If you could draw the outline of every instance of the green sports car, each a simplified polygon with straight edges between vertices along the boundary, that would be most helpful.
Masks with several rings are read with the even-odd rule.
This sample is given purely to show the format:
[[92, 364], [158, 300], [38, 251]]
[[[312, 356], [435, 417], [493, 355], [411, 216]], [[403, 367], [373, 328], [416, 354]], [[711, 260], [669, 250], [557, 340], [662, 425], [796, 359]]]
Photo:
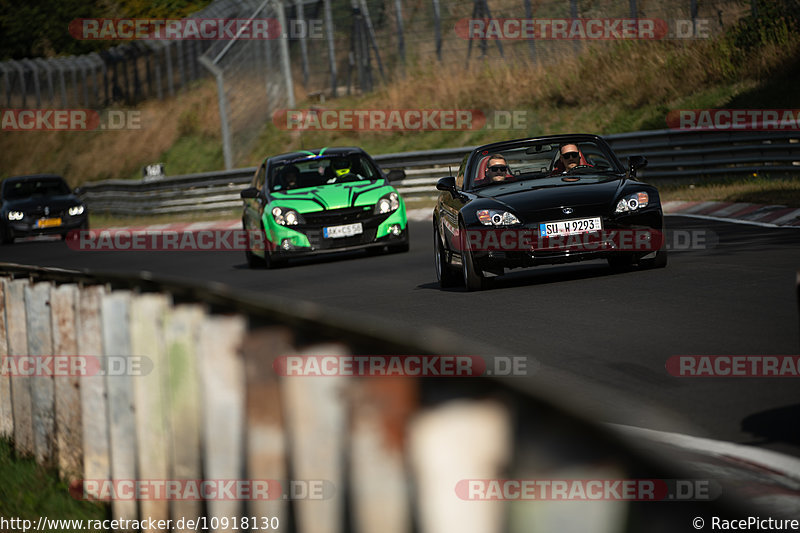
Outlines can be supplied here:
[[246, 253], [248, 265], [274, 267], [294, 257], [364, 248], [379, 252], [385, 249], [395, 252], [408, 251], [409, 243], [405, 203], [372, 158], [359, 147], [337, 147], [311, 151], [301, 151], [269, 157], [259, 166], [249, 187], [240, 193], [244, 201], [243, 228], [250, 232], [263, 232], [263, 245], [255, 244]]

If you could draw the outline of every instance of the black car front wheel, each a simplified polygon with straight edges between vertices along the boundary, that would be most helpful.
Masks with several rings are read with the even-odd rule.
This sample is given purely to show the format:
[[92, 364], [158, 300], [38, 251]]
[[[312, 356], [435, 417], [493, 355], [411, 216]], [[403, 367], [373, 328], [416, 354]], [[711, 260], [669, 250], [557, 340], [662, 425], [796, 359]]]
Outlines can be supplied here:
[[0, 244], [13, 244], [14, 238], [12, 234], [10, 229], [2, 226], [0, 226]]
[[469, 244], [469, 239], [466, 238], [466, 230], [462, 222], [460, 225], [461, 246], [462, 250], [462, 272], [464, 283], [468, 291], [474, 291], [483, 290], [487, 285], [487, 280], [480, 269], [476, 269], [473, 259]]
[[434, 263], [438, 282], [441, 288], [447, 288], [456, 286], [460, 284], [462, 280], [456, 271], [454, 271], [447, 260], [446, 252], [443, 247], [437, 225], [434, 225]]

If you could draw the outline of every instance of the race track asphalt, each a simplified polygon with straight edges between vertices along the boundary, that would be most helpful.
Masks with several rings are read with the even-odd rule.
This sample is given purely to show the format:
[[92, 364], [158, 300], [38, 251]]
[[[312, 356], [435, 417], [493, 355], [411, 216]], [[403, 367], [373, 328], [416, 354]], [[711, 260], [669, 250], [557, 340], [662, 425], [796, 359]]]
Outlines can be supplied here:
[[539, 267], [507, 274], [486, 291], [440, 290], [434, 279], [431, 222], [411, 222], [411, 252], [374, 257], [358, 252], [299, 261], [291, 266], [272, 270], [248, 270], [242, 252], [91, 252], [71, 250], [61, 241], [31, 240], [0, 248], [0, 261], [112, 272], [150, 271], [156, 275], [176, 277], [195, 282], [217, 281], [238, 290], [315, 302], [357, 322], [377, 319], [408, 328], [437, 327], [489, 348], [478, 355], [524, 355], [540, 363], [534, 376], [514, 378], [532, 392], [546, 391], [573, 405], [588, 418], [760, 446], [800, 457], [800, 378], [682, 378], [670, 376], [664, 365], [674, 355], [795, 355], [800, 353], [800, 332], [796, 278], [800, 265], [800, 229], [770, 228], [670, 215], [666, 222], [675, 235], [702, 237], [697, 250], [673, 250], [666, 269], [613, 273], [603, 261]]

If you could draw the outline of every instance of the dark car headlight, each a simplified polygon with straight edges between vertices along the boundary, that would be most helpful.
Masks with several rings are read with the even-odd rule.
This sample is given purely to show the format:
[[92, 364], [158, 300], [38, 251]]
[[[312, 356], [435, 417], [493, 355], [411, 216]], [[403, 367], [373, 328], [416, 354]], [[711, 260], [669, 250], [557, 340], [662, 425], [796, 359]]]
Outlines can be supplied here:
[[12, 221], [16, 221], [21, 220], [24, 218], [24, 212], [18, 211], [9, 211], [7, 215], [8, 220]]
[[399, 208], [399, 198], [396, 192], [392, 192], [380, 198], [375, 205], [374, 212], [376, 214], [384, 214], [389, 213], [395, 211]]
[[490, 210], [479, 210], [476, 214], [478, 219], [483, 225], [492, 226], [501, 226], [520, 224], [519, 219], [512, 213], [505, 211], [488, 209]]
[[646, 207], [649, 202], [649, 195], [645, 192], [638, 192], [624, 197], [618, 201], [615, 211], [617, 213], [631, 212]]
[[71, 216], [76, 216], [80, 215], [84, 213], [85, 209], [84, 205], [75, 205], [77, 206], [73, 206], [68, 209], [68, 214]]
[[300, 214], [295, 209], [284, 208], [276, 206], [272, 208], [271, 212], [275, 220], [279, 225], [288, 226], [297, 225], [304, 222]]

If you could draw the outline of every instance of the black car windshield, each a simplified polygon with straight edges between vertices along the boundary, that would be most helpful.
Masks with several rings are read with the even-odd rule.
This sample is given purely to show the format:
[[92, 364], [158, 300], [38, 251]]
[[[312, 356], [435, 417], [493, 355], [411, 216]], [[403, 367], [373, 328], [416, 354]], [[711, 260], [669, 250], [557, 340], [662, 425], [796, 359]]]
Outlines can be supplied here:
[[380, 171], [362, 154], [333, 155], [325, 157], [312, 157], [291, 161], [283, 161], [271, 165], [269, 179], [269, 191], [276, 192], [342, 183], [364, 181], [373, 181], [383, 179]]
[[64, 180], [59, 178], [43, 178], [39, 179], [9, 180], [2, 183], [2, 197], [9, 200], [20, 199], [36, 196], [52, 196], [67, 195], [71, 193], [70, 189]]
[[493, 151], [484, 151], [479, 154], [473, 167], [469, 182], [471, 189], [475, 189], [501, 185], [528, 180], [542, 180], [553, 185], [559, 185], [592, 178], [602, 180], [609, 179], [609, 174], [619, 174], [624, 172], [606, 145], [591, 140], [567, 141], [558, 143], [539, 141], [513, 145], [506, 149], [500, 148]]

